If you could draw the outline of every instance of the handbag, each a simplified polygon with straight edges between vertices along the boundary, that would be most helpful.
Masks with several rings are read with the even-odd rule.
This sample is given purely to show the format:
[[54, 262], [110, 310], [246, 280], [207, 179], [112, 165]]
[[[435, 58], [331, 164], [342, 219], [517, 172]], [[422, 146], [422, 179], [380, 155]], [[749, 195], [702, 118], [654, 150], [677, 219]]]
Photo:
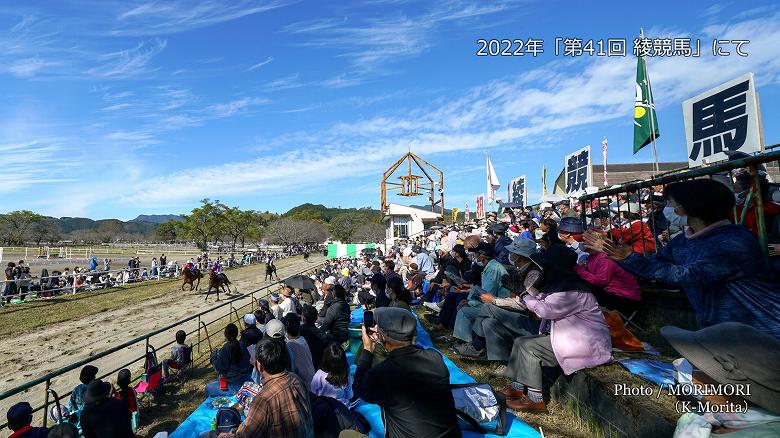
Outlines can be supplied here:
[[506, 413], [506, 397], [492, 388], [489, 384], [481, 383], [473, 383], [469, 384], [454, 384], [450, 385], [451, 390], [455, 403], [457, 414], [461, 428], [473, 430], [479, 433], [505, 436], [508, 432]]

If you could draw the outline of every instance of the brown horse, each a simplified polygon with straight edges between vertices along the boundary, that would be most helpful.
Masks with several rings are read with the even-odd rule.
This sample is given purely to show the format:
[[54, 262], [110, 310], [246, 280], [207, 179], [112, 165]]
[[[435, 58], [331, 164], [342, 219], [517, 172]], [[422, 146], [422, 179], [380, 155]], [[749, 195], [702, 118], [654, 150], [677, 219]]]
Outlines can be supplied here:
[[228, 295], [233, 295], [229, 287], [231, 283], [228, 278], [224, 273], [218, 274], [220, 275], [215, 274], [213, 270], [209, 270], [209, 286], [205, 298], [206, 302], [208, 298], [213, 289], [216, 293], [217, 297], [216, 301], [220, 301], [219, 295], [220, 289]]
[[190, 284], [190, 291], [194, 290], [198, 290], [199, 284], [200, 279], [204, 277], [200, 270], [195, 271], [191, 271], [187, 269], [182, 269], [183, 283], [181, 289], [183, 292], [185, 285]]
[[275, 274], [276, 277], [278, 281], [280, 279], [279, 278], [276, 267], [274, 264], [266, 264], [266, 271], [264, 281], [266, 281], [270, 278], [272, 281]]

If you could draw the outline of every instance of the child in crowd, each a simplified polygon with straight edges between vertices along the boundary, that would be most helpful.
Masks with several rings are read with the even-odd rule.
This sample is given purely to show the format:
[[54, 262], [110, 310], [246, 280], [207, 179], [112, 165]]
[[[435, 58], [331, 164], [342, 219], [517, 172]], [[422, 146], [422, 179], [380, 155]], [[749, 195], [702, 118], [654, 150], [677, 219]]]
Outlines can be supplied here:
[[191, 347], [185, 344], [186, 338], [186, 331], [180, 330], [175, 333], [176, 344], [173, 345], [171, 349], [171, 357], [168, 359], [164, 359], [162, 363], [163, 371], [163, 379], [169, 379], [170, 369], [178, 370], [189, 364], [191, 360]]
[[71, 414], [79, 416], [78, 415], [84, 407], [86, 390], [89, 383], [96, 378], [98, 372], [98, 368], [92, 365], [86, 365], [81, 369], [79, 378], [81, 383], [74, 388], [70, 397], [68, 409]]
[[117, 388], [114, 389], [113, 393], [113, 397], [124, 402], [131, 417], [133, 430], [137, 429], [138, 412], [138, 408], [136, 394], [133, 388], [130, 386], [131, 382], [131, 372], [127, 369], [123, 369], [119, 371], [117, 378]]
[[321, 363], [319, 368], [312, 378], [310, 391], [315, 395], [331, 397], [348, 406], [352, 397], [352, 380], [349, 374], [349, 365], [344, 351], [337, 343], [331, 343], [326, 348], [323, 354]]

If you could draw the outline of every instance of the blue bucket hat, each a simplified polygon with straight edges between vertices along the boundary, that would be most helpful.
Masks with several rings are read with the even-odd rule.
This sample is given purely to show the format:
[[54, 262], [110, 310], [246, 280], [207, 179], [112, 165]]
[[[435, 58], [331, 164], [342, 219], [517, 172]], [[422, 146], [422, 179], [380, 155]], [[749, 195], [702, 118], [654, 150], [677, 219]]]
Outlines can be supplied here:
[[574, 217], [564, 217], [561, 221], [558, 228], [558, 232], [565, 233], [578, 234], [582, 234], [584, 231], [583, 225], [581, 219]]

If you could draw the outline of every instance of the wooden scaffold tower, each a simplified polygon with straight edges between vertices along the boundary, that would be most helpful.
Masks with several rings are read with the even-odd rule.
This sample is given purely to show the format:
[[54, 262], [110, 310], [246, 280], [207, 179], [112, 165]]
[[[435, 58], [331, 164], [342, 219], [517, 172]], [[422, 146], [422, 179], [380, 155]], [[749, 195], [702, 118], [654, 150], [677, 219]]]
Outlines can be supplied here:
[[[444, 179], [443, 172], [420, 157], [410, 151], [397, 161], [384, 172], [381, 184], [381, 198], [382, 212], [386, 213], [389, 207], [387, 200], [388, 191], [399, 191], [398, 195], [407, 197], [418, 196], [428, 192], [432, 212], [437, 213], [443, 216], [444, 208]], [[390, 181], [391, 175], [406, 162], [407, 173], [397, 177], [401, 182]], [[412, 173], [420, 171], [422, 175]], [[436, 211], [438, 205], [440, 211]]]

